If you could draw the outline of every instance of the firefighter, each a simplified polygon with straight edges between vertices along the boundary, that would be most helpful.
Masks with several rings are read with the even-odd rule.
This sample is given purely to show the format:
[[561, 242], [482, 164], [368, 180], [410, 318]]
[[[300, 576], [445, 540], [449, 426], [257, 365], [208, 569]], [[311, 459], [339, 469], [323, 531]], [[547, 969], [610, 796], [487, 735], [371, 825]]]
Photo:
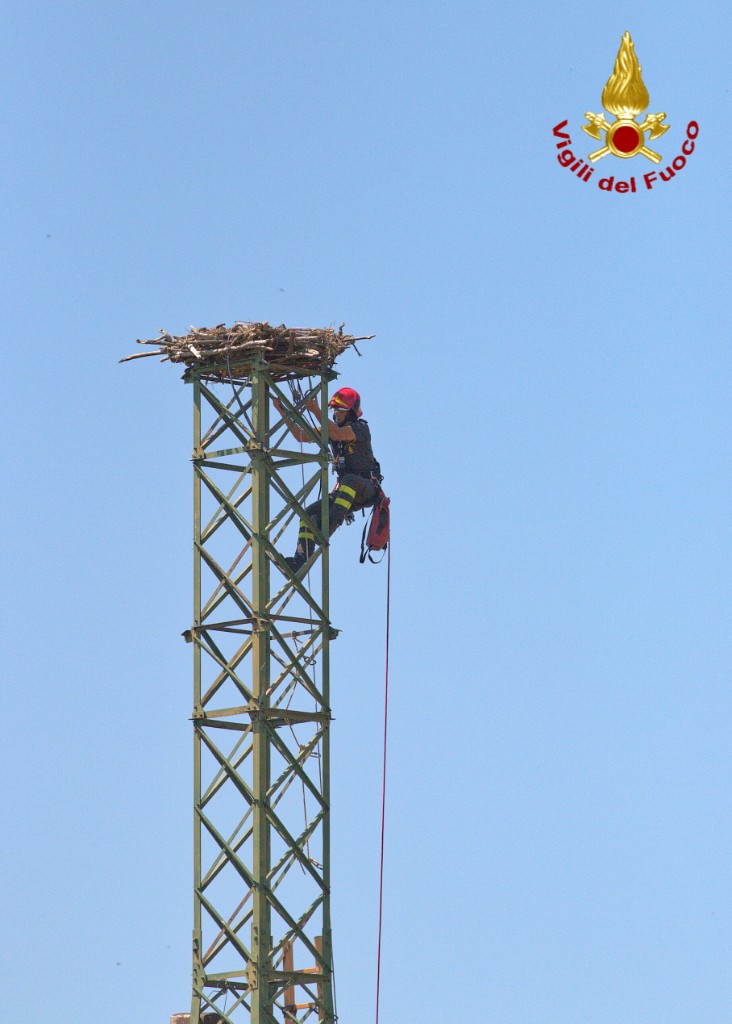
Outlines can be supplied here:
[[[338, 483], [329, 496], [329, 537], [351, 513], [373, 505], [380, 490], [380, 467], [373, 454], [368, 423], [361, 418], [360, 397], [355, 390], [346, 387], [338, 390], [327, 404], [333, 409], [333, 420], [328, 421], [329, 442], [334, 457]], [[296, 553], [285, 560], [293, 571], [297, 572], [314, 553], [315, 537], [308, 519], [301, 520]], [[307, 506], [305, 511], [312, 522], [321, 529], [321, 500]], [[290, 421], [286, 421], [289, 430], [298, 441], [313, 440], [299, 427]], [[304, 406], [320, 420], [321, 412], [317, 399], [312, 399]], [[274, 406], [283, 414], [281, 403], [275, 399]]]

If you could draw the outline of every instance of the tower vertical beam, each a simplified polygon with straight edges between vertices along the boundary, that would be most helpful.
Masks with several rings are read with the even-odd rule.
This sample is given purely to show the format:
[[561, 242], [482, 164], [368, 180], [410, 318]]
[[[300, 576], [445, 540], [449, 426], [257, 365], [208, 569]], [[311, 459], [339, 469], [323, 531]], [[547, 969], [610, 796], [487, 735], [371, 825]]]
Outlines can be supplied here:
[[266, 714], [269, 704], [270, 665], [269, 600], [270, 590], [269, 579], [270, 563], [267, 556], [267, 528], [269, 521], [269, 471], [267, 463], [269, 398], [266, 376], [260, 364], [252, 375], [252, 418], [254, 437], [251, 443], [252, 486], [253, 566], [252, 584], [254, 625], [253, 630], [252, 689], [254, 710], [253, 729], [253, 828], [254, 832], [253, 861], [254, 881], [252, 930], [253, 986], [251, 1007], [253, 1021], [267, 1021], [271, 1014], [271, 996], [269, 980], [271, 948], [269, 886], [270, 856], [269, 818], [270, 750]]
[[[200, 732], [196, 722], [196, 716], [201, 714], [201, 647], [197, 644], [193, 644], [193, 716], [194, 720], [193, 741], [194, 790], [193, 795], [193, 846], [194, 892], [192, 949], [194, 994], [191, 1024], [199, 1024], [200, 1002], [196, 994], [203, 982], [201, 912], [200, 892], [201, 878], [201, 831], [199, 818], [201, 801], [201, 743]], [[193, 452], [192, 459], [194, 467], [193, 482], [193, 625], [194, 631], [201, 626], [201, 579], [202, 575], [201, 556], [201, 480], [196, 468], [197, 461], [203, 454], [201, 444], [201, 394], [200, 381], [196, 377], [193, 382]]]
[[[332, 979], [332, 941], [330, 907], [331, 872], [330, 849], [330, 723], [325, 721], [321, 751], [321, 768], [322, 790], [326, 811], [323, 822], [323, 877], [326, 894], [323, 906], [323, 930], [320, 948], [324, 962], [324, 969]], [[329, 653], [330, 627], [325, 631], [321, 665], [323, 700], [325, 706], [330, 708], [330, 666]], [[325, 538], [329, 537], [329, 513], [328, 462], [323, 462], [321, 466], [321, 517]], [[322, 563], [322, 608], [325, 621], [330, 623], [329, 596], [329, 562], [330, 548], [328, 542], [323, 546]], [[328, 438], [328, 378], [324, 374], [320, 383], [321, 437]], [[323, 1019], [327, 1021], [334, 1020], [333, 987], [329, 984], [322, 990], [323, 1000]]]

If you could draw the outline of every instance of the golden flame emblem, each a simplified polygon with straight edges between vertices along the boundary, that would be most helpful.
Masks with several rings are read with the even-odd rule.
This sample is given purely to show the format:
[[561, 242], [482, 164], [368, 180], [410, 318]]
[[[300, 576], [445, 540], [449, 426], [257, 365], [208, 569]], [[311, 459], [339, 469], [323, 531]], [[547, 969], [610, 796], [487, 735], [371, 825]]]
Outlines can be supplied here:
[[602, 105], [610, 113], [615, 115], [616, 119], [611, 125], [602, 114], [586, 113], [587, 125], [583, 125], [583, 130], [593, 138], [600, 140], [605, 131], [605, 146], [588, 155], [589, 160], [593, 162], [611, 153], [625, 159], [641, 154], [656, 163], [660, 162], [662, 156], [645, 146], [645, 132], [649, 133], [649, 140], [657, 139], [666, 132], [671, 125], [663, 124], [666, 113], [649, 114], [640, 125], [634, 119], [648, 107], [650, 101], [630, 34], [626, 31], [623, 36], [612, 73], [602, 92]]

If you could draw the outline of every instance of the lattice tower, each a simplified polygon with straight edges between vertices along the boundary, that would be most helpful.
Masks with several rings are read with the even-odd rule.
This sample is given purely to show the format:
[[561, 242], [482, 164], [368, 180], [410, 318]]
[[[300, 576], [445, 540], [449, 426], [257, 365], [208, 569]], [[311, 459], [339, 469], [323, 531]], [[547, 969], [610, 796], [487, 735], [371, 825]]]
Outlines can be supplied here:
[[[230, 380], [192, 366], [184, 376], [193, 390], [194, 588], [193, 626], [184, 635], [193, 646], [194, 674], [194, 912], [192, 1024], [214, 1011], [224, 1024], [318, 1021], [335, 1022], [330, 904], [329, 730], [330, 720], [329, 642], [337, 635], [329, 620], [327, 384], [336, 374], [325, 364], [315, 377], [269, 365], [263, 357], [253, 360], [245, 373], [229, 367]], [[304, 572], [294, 576], [279, 552], [294, 550], [295, 522], [319, 495], [324, 531], [308, 522], [319, 543]], [[297, 445], [272, 403], [278, 398], [289, 420], [307, 432], [311, 445]], [[316, 424], [304, 408], [310, 398], [319, 399], [322, 421]]]

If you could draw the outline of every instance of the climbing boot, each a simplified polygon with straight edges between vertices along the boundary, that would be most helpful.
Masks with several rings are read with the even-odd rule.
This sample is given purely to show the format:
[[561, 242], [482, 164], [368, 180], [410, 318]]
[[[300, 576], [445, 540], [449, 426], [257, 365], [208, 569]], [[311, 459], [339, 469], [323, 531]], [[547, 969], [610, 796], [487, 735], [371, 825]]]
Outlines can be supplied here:
[[313, 544], [307, 539], [301, 538], [297, 546], [296, 552], [294, 556], [288, 556], [284, 559], [293, 573], [297, 573], [304, 565], [312, 555], [314, 548]]
[[284, 561], [285, 561], [293, 573], [298, 573], [305, 563], [306, 559], [305, 555], [298, 552], [298, 553], [293, 556], [288, 556], [284, 557]]

